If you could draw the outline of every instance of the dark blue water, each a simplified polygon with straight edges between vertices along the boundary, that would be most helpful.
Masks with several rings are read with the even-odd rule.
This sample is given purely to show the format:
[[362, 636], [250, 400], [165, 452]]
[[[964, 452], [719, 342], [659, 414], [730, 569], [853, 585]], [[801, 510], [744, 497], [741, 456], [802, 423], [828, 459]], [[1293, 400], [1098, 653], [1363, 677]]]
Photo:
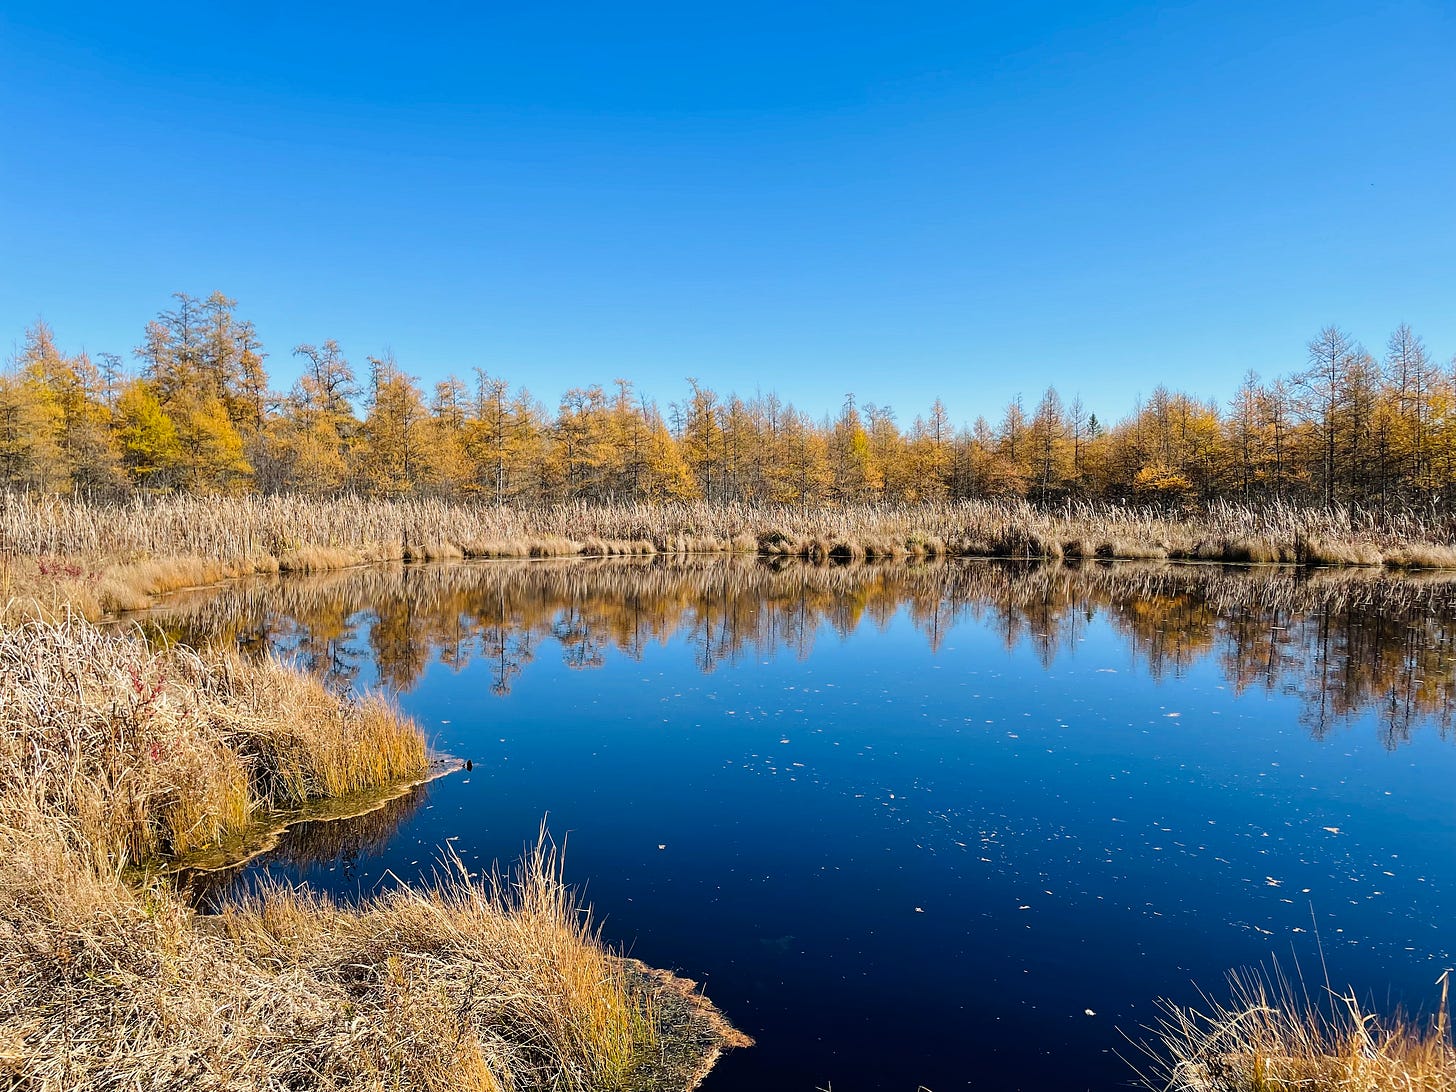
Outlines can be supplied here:
[[1321, 952], [1335, 986], [1350, 985], [1379, 1008], [1430, 1006], [1456, 943], [1456, 746], [1450, 738], [1456, 596], [1449, 585], [1174, 569], [1024, 570], [974, 563], [922, 569], [790, 570], [705, 562], [695, 566], [421, 566], [311, 582], [252, 585], [206, 605], [181, 604], [174, 624], [185, 637], [224, 620], [227, 639], [277, 643], [334, 680], [391, 687], [444, 751], [473, 759], [474, 768], [434, 783], [365, 836], [301, 831], [265, 867], [347, 895], [430, 870], [446, 841], [471, 865], [514, 858], [545, 817], [612, 941], [645, 961], [689, 975], [759, 1045], [723, 1059], [706, 1089], [1115, 1089], [1134, 1079], [1124, 1060], [1159, 996], [1192, 1002], [1196, 984], [1217, 993], [1226, 970], [1273, 960], [1322, 984]]

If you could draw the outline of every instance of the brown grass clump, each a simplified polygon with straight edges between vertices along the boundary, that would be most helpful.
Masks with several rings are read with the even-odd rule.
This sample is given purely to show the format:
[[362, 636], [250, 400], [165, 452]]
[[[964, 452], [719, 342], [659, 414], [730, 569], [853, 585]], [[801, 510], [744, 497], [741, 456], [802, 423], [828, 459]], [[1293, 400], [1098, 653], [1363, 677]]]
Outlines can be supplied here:
[[28, 619], [57, 620], [74, 613], [93, 620], [119, 612], [146, 609], [155, 596], [184, 589], [201, 587], [240, 577], [283, 570], [320, 571], [361, 563], [360, 557], [343, 558], [338, 551], [306, 551], [320, 557], [315, 563], [296, 562], [292, 555], [223, 559], [184, 555], [164, 556], [141, 560], [91, 559], [20, 556], [0, 550], [0, 624]]
[[484, 539], [468, 539], [461, 542], [462, 553], [468, 558], [525, 558], [530, 556], [529, 544], [522, 540]]
[[595, 536], [590, 536], [582, 543], [581, 554], [600, 557], [617, 556], [650, 556], [658, 552], [656, 547], [650, 540], [642, 539], [635, 540], [605, 539]]
[[412, 545], [407, 545], [402, 548], [402, 559], [409, 561], [437, 561], [462, 559], [465, 555], [462, 546], [450, 541], [430, 541]]
[[208, 661], [185, 649], [150, 652], [139, 641], [105, 633], [78, 620], [0, 628], [0, 789], [9, 795], [29, 795], [66, 814], [82, 841], [112, 860], [138, 864], [162, 856], [177, 856], [239, 836], [263, 813], [320, 798], [359, 792], [423, 776], [429, 762], [419, 729], [378, 698], [343, 702], [315, 680], [270, 659], [247, 661], [232, 656]]
[[1340, 540], [1318, 535], [1301, 535], [1296, 540], [1295, 550], [1298, 560], [1306, 565], [1329, 566], [1377, 566], [1382, 564], [1383, 557], [1378, 547], [1370, 542], [1355, 540]]
[[583, 544], [563, 536], [530, 537], [526, 541], [528, 555], [532, 557], [552, 557], [577, 555], [582, 552]]
[[626, 963], [608, 952], [561, 878], [559, 856], [544, 835], [509, 877], [495, 872], [482, 880], [472, 878], [458, 859], [452, 859], [433, 884], [419, 889], [397, 888], [360, 907], [343, 908], [324, 896], [283, 887], [267, 887], [221, 912], [215, 923], [252, 963], [290, 967], [324, 983], [361, 977], [390, 996], [375, 1048], [397, 1070], [410, 1067], [421, 1038], [470, 1047], [450, 1059], [480, 1069], [484, 1087], [560, 1087], [605, 1089], [622, 1087], [642, 1054], [660, 1050], [650, 993]]
[[1430, 1021], [1418, 1022], [1398, 1015], [1386, 1021], [1364, 1011], [1354, 996], [1329, 994], [1331, 1003], [1322, 1009], [1281, 977], [1249, 972], [1230, 975], [1230, 1000], [1220, 1002], [1207, 997], [1197, 1009], [1165, 1002], [1154, 1033], [1157, 1042], [1138, 1046], [1151, 1062], [1146, 1072], [1139, 1072], [1144, 1087], [1161, 1092], [1447, 1092], [1456, 1088], [1456, 1054], [1451, 1041], [1444, 985], [1440, 1010]]
[[1390, 567], [1400, 569], [1456, 569], [1456, 547], [1417, 543], [1396, 547], [1386, 552], [1383, 562]]
[[456, 862], [434, 888], [396, 890], [354, 909], [301, 890], [269, 887], [214, 915], [197, 913], [163, 885], [132, 886], [73, 846], [61, 827], [3, 805], [0, 815], [0, 1072], [12, 1089], [314, 1089], [436, 1090], [615, 1089], [627, 1087], [640, 1060], [660, 1057], [649, 982], [605, 950], [561, 883], [553, 854], [538, 847], [510, 880], [472, 880]]
[[1291, 544], [1280, 544], [1265, 536], [1234, 535], [1202, 540], [1195, 544], [1190, 555], [1191, 559], [1203, 561], [1226, 562], [1241, 564], [1264, 564], [1293, 563], [1299, 560], [1295, 546]]
[[283, 551], [276, 558], [278, 570], [288, 572], [317, 572], [350, 567], [373, 560], [386, 560], [386, 558], [369, 556], [362, 550], [314, 544], [289, 548]]

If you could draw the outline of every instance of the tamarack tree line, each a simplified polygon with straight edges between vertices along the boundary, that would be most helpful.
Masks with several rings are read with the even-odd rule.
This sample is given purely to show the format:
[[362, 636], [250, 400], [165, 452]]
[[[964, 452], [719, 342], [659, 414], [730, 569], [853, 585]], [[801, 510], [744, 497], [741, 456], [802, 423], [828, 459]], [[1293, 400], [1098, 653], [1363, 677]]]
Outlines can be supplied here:
[[1030, 410], [1018, 396], [997, 419], [955, 428], [941, 400], [903, 427], [891, 408], [846, 399], [839, 413], [816, 418], [769, 394], [746, 399], [688, 380], [688, 393], [663, 411], [625, 379], [566, 391], [552, 413], [527, 391], [476, 367], [468, 382], [452, 375], [426, 390], [389, 354], [368, 357], [362, 370], [349, 363], [335, 340], [295, 347], [302, 374], [286, 393], [272, 389], [257, 331], [221, 292], [202, 299], [181, 293], [147, 327], [131, 364], [115, 354], [63, 354], [50, 327], [37, 321], [0, 379], [0, 488], [43, 493], [122, 494], [133, 491], [364, 493], [381, 496], [440, 495], [496, 502], [705, 500], [711, 502], [836, 504], [1015, 496], [1050, 502], [1074, 497], [1193, 504], [1219, 499], [1370, 506], [1450, 505], [1456, 498], [1456, 361], [1443, 369], [1408, 325], [1393, 332], [1379, 361], [1344, 330], [1328, 326], [1308, 343], [1304, 369], [1266, 383], [1251, 371], [1226, 406], [1159, 386], [1123, 419], [1106, 426], [1077, 399], [1068, 404], [1050, 387]]

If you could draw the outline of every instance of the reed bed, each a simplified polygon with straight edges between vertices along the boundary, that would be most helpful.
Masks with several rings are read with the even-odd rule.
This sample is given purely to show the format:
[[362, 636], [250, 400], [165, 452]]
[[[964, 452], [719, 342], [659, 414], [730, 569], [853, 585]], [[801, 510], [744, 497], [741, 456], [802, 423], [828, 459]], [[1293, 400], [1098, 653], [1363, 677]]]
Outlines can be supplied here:
[[381, 561], [498, 557], [528, 558], [709, 553], [745, 553], [835, 561], [962, 556], [1026, 559], [1178, 559], [1408, 568], [1456, 568], [1456, 517], [1431, 510], [1391, 512], [1221, 503], [1188, 515], [1103, 503], [1072, 503], [1045, 509], [1020, 500], [813, 509], [739, 504], [566, 504], [518, 509], [431, 499], [383, 500], [348, 496], [324, 501], [294, 496], [209, 497], [177, 494], [113, 504], [7, 494], [0, 501], [0, 604], [10, 603], [10, 614], [48, 615], [59, 602], [76, 602], [92, 615], [137, 607], [159, 592], [252, 572], [325, 570]]
[[[561, 878], [560, 860], [544, 836], [510, 876], [474, 876], [449, 858], [432, 884], [394, 890], [346, 907], [304, 889], [268, 885], [202, 914], [160, 877], [159, 867], [239, 836], [263, 813], [312, 799], [337, 797], [425, 774], [428, 756], [418, 728], [380, 700], [345, 701], [313, 678], [275, 662], [148, 647], [134, 637], [71, 620], [0, 627], [0, 1081], [12, 1090], [191, 1089], [550, 1089], [683, 1088], [726, 1046], [746, 1042], [690, 989], [610, 953]], [[672, 1039], [658, 1034], [663, 1011], [679, 1031]], [[659, 1085], [637, 1080], [642, 1072], [659, 1073]]]
[[1205, 995], [1202, 1004], [1190, 1008], [1164, 1002], [1152, 1043], [1138, 1044], [1147, 1063], [1138, 1071], [1144, 1087], [1159, 1092], [1447, 1092], [1456, 1088], [1456, 1052], [1452, 1046], [1444, 987], [1439, 1011], [1429, 1020], [1419, 1021], [1398, 1015], [1385, 1020], [1365, 1011], [1353, 994], [1336, 995], [1326, 989], [1330, 1001], [1322, 1007], [1276, 973], [1272, 977], [1256, 972], [1231, 975], [1228, 1000], [1216, 1000]]

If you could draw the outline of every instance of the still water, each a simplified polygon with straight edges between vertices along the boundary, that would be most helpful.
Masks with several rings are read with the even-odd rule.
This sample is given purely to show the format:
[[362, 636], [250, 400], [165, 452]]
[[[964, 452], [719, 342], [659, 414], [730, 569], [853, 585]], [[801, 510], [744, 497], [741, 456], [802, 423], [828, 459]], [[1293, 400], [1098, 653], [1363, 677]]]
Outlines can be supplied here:
[[348, 896], [430, 872], [447, 842], [472, 867], [513, 859], [543, 820], [567, 847], [567, 878], [585, 889], [610, 941], [647, 962], [691, 976], [758, 1046], [726, 1056], [704, 1087], [711, 1092], [750, 1090], [1121, 1089], [1134, 1078], [1125, 1061], [1160, 996], [1191, 1003], [1199, 985], [1218, 994], [1226, 970], [1278, 960], [1286, 972], [1353, 988], [1378, 1008], [1429, 1009], [1456, 944], [1456, 741], [1456, 584], [1355, 575], [1252, 572], [1205, 567], [1010, 567], [986, 562], [822, 568], [718, 560], [428, 564], [246, 583], [178, 600], [152, 621], [175, 638], [276, 648], [339, 685], [390, 690], [444, 750], [474, 763], [358, 823], [297, 828], [260, 868]]

